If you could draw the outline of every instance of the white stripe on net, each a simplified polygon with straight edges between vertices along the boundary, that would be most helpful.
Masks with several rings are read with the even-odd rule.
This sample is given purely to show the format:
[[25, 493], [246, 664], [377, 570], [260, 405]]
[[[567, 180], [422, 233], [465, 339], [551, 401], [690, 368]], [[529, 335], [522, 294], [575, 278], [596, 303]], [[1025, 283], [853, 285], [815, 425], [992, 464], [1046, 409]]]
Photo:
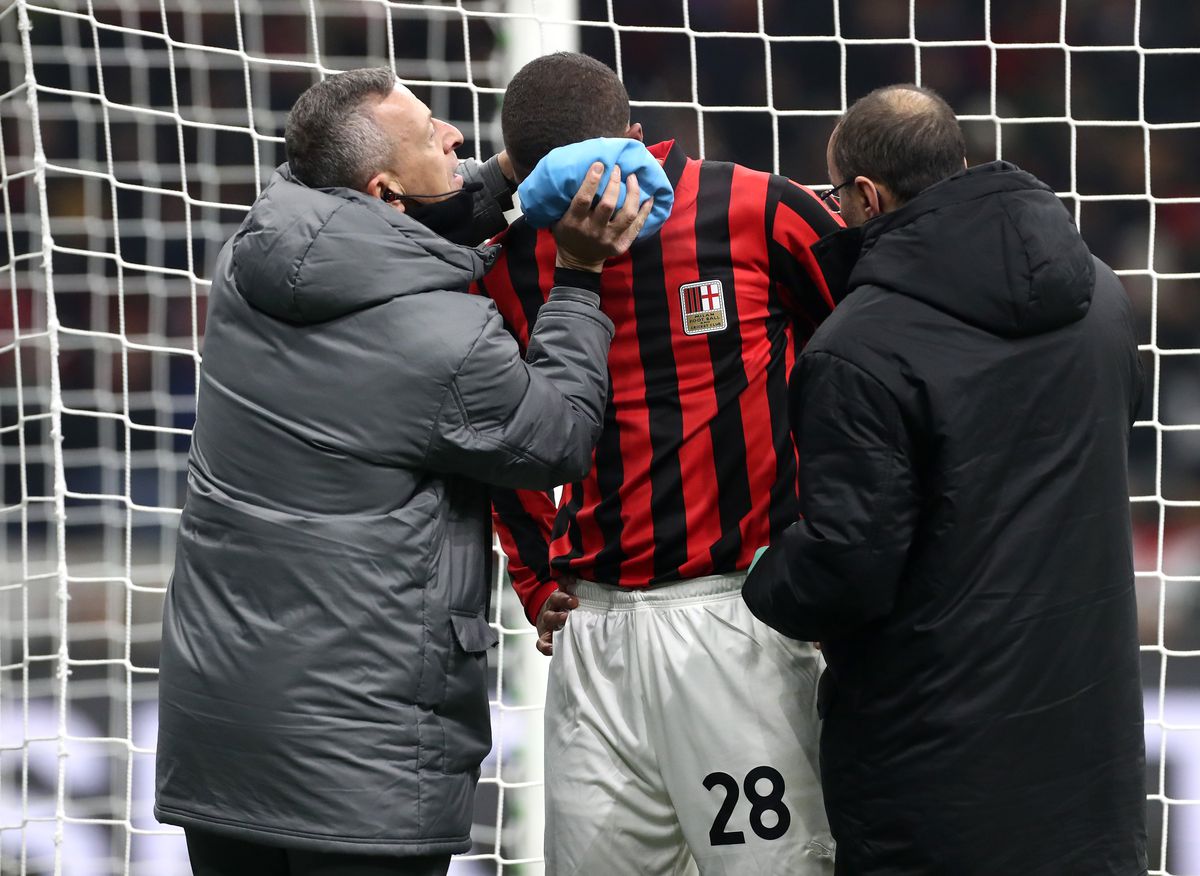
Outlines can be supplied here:
[[[58, 731], [57, 771], [55, 798], [55, 839], [54, 868], [56, 875], [61, 872], [63, 825], [66, 815], [66, 786], [65, 779], [67, 750], [64, 742], [67, 720], [67, 685], [69, 674], [67, 642], [67, 603], [69, 596], [67, 577], [65, 510], [66, 481], [62, 455], [61, 379], [58, 355], [58, 323], [53, 284], [53, 242], [46, 189], [45, 158], [38, 115], [36, 80], [30, 48], [30, 20], [22, 2], [18, 0], [19, 29], [26, 60], [26, 92], [33, 138], [34, 181], [38, 197], [38, 208], [42, 221], [41, 249], [43, 261], [44, 290], [50, 357], [51, 399], [50, 403], [55, 519], [59, 522], [55, 529], [56, 571], [56, 597], [58, 605], [58, 646], [56, 660]], [[23, 792], [23, 812], [26, 797]]]

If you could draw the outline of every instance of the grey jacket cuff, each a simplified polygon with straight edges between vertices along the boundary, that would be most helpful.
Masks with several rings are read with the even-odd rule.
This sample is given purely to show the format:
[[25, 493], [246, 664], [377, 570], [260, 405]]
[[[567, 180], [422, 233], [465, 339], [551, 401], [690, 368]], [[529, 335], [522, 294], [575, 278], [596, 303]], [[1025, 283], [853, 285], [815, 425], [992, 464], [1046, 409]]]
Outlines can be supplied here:
[[473, 230], [480, 240], [490, 237], [508, 226], [502, 214], [513, 207], [512, 196], [515, 186], [504, 176], [497, 159], [495, 155], [482, 163], [470, 158], [459, 163], [458, 172], [464, 177], [464, 183], [481, 182], [484, 188], [474, 195], [474, 209]]
[[[599, 293], [576, 285], [554, 285], [542, 309], [573, 313], [589, 318], [603, 325], [611, 338], [615, 330], [611, 320], [599, 309], [600, 299]], [[556, 270], [556, 282], [560, 279]]]

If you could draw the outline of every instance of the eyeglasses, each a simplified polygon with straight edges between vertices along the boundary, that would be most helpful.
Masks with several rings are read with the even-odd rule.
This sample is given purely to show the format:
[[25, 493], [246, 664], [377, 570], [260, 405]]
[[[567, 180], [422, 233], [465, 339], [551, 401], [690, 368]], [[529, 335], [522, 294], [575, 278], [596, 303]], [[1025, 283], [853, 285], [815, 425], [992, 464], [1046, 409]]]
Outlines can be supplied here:
[[819, 199], [833, 212], [840, 213], [840, 197], [837, 193], [842, 189], [852, 184], [855, 179], [851, 178], [836, 186], [830, 188], [826, 190], [819, 195]]

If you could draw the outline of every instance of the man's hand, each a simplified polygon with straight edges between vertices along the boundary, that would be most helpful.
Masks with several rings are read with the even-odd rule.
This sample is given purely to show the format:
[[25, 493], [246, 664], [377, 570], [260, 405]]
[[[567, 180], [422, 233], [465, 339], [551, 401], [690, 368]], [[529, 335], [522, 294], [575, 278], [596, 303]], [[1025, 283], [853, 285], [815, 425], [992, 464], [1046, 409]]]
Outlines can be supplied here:
[[496, 156], [502, 175], [514, 186], [517, 184], [516, 175], [511, 159], [508, 155], [506, 150], [499, 151]]
[[568, 613], [577, 607], [580, 601], [569, 590], [571, 584], [564, 582], [560, 585], [569, 588], [555, 591], [545, 601], [540, 612], [536, 626], [538, 634], [536, 645], [538, 651], [546, 656], [551, 656], [553, 652], [552, 634], [564, 628]]
[[653, 206], [653, 199], [648, 198], [639, 210], [640, 191], [635, 174], [626, 179], [626, 196], [621, 210], [616, 210], [620, 184], [620, 167], [614, 165], [604, 192], [597, 204], [593, 204], [603, 173], [603, 164], [597, 161], [592, 166], [562, 219], [552, 227], [557, 244], [556, 267], [600, 273], [605, 260], [621, 255], [629, 248], [641, 230]]

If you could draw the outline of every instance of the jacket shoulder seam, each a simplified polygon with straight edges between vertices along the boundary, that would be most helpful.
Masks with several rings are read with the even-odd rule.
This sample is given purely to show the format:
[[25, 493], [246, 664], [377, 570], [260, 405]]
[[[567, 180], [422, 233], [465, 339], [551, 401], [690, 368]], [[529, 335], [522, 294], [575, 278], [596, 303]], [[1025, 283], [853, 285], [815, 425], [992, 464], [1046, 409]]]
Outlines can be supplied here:
[[899, 406], [900, 402], [895, 393], [880, 379], [869, 370], [845, 355], [826, 349], [806, 351], [803, 355], [808, 357], [825, 356], [843, 363], [867, 377], [886, 392], [889, 397]]
[[297, 300], [298, 286], [301, 271], [311, 249], [324, 229], [338, 212], [342, 210], [349, 202], [343, 202], [332, 210], [312, 235], [307, 245], [297, 261], [289, 285], [292, 291], [292, 305], [298, 308], [300, 304]]
[[[475, 431], [471, 425], [457, 385], [458, 378], [463, 368], [482, 338], [487, 328], [487, 319], [485, 319], [476, 336], [452, 372], [436, 415], [430, 429], [422, 458], [422, 465], [427, 467], [429, 455], [435, 437], [437, 433], [448, 398], [454, 402], [465, 427]], [[468, 296], [473, 299], [479, 296]]]
[[[885, 413], [890, 434], [893, 439], [898, 431], [906, 431], [901, 402], [886, 384], [864, 367], [844, 356], [827, 351], [814, 351], [812, 355], [825, 355], [848, 366], [857, 373], [863, 375], [884, 391], [888, 398], [892, 400], [892, 408]], [[883, 522], [882, 515], [875, 515], [866, 541], [872, 553], [878, 552], [878, 538]], [[880, 494], [886, 496], [896, 481], [897, 473], [895, 464], [890, 464]]]
[[[1010, 211], [1006, 199], [1002, 196], [995, 199], [999, 207], [1008, 223], [1012, 226], [1021, 242], [1021, 252], [1029, 282], [1030, 295], [1026, 302], [1037, 300], [1034, 293], [1033, 268], [1030, 259], [1030, 255], [1025, 234], [1020, 224], [1015, 219]], [[1019, 313], [1015, 313], [1016, 323], [1020, 324]], [[1011, 305], [1016, 308], [1016, 300], [1011, 300]]]

